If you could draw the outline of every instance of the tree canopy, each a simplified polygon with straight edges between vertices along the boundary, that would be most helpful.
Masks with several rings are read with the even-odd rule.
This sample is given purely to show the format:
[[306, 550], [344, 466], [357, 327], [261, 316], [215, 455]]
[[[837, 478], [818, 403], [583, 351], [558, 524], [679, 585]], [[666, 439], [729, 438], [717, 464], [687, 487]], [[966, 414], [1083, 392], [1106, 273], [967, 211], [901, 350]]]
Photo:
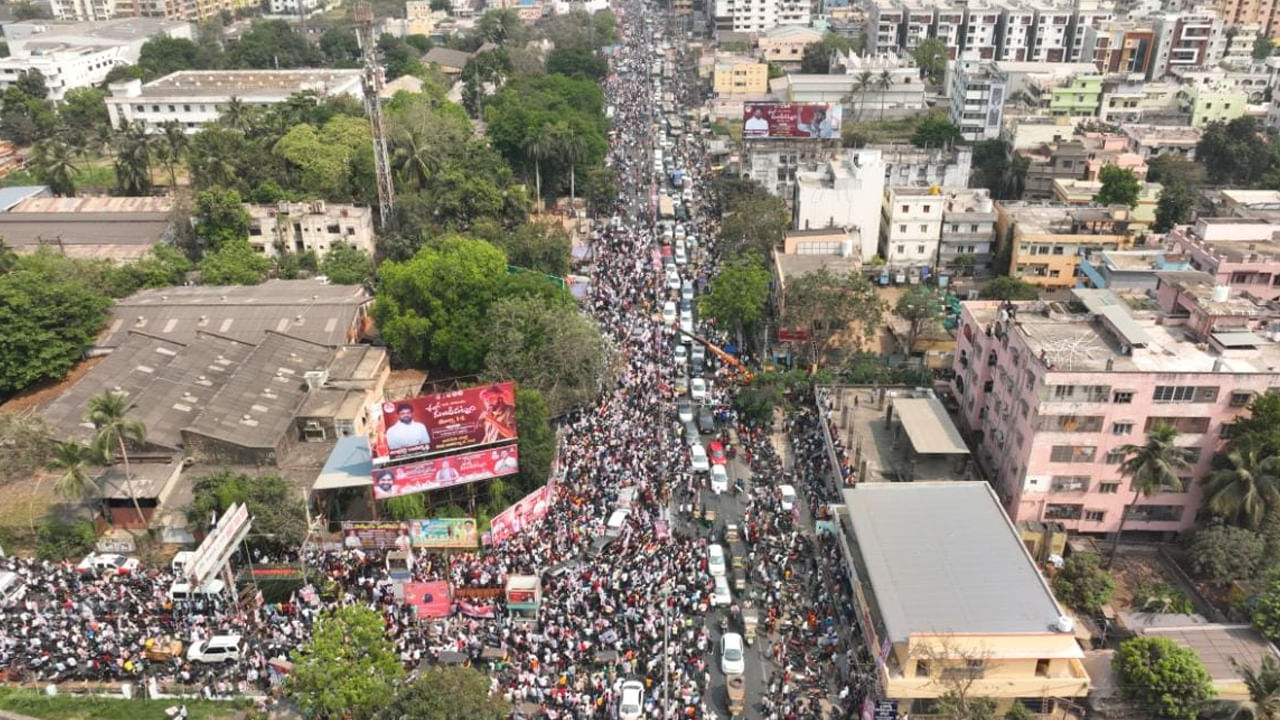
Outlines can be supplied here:
[[214, 512], [219, 516], [233, 504], [244, 503], [254, 519], [253, 533], [245, 540], [252, 547], [263, 547], [274, 550], [298, 547], [307, 537], [306, 515], [301, 495], [291, 482], [277, 476], [253, 477], [224, 468], [212, 474], [196, 478], [193, 485], [193, 500], [187, 511], [188, 520], [197, 526], [207, 523]]
[[511, 713], [510, 705], [498, 695], [490, 696], [490, 680], [484, 673], [468, 667], [436, 665], [420, 670], [415, 680], [399, 689], [389, 703], [378, 712], [376, 720], [453, 720], [458, 717], [473, 720], [505, 720]]
[[1132, 170], [1114, 165], [1107, 165], [1098, 173], [1102, 186], [1093, 199], [1096, 203], [1106, 206], [1117, 204], [1125, 205], [1131, 208], [1136, 207], [1141, 190], [1141, 183]]
[[1211, 678], [1203, 663], [1193, 650], [1181, 647], [1168, 638], [1147, 636], [1135, 638], [1121, 643], [1112, 661], [1112, 665], [1119, 677], [1123, 694], [1157, 717], [1172, 720], [1194, 720], [1204, 704], [1215, 695]]
[[746, 329], [754, 326], [763, 316], [769, 296], [771, 277], [758, 255], [752, 254], [740, 256], [712, 280], [710, 292], [704, 294], [698, 299], [700, 312], [715, 322], [718, 327], [734, 332], [739, 346], [742, 346]]
[[[785, 303], [782, 322], [788, 329], [804, 331], [808, 335], [809, 359], [812, 364], [818, 364], [829, 350], [837, 348], [842, 355], [858, 350], [864, 338], [878, 330], [884, 306], [875, 288], [862, 273], [835, 274], [825, 267], [790, 280], [785, 295]], [[839, 347], [833, 346], [833, 340], [840, 335], [846, 335]]]
[[294, 703], [309, 716], [341, 717], [347, 712], [355, 720], [372, 719], [395, 693], [395, 689], [405, 672], [393, 645], [386, 634], [383, 618], [378, 612], [359, 605], [351, 605], [330, 610], [318, 618], [311, 637], [292, 657], [294, 665], [288, 677], [286, 688]]

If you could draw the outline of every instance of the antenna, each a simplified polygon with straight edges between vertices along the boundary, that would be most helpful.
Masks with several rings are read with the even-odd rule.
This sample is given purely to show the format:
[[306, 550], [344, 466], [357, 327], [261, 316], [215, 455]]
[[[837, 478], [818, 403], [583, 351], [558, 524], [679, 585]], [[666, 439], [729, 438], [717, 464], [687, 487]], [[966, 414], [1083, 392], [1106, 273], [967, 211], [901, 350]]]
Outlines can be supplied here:
[[378, 63], [375, 37], [373, 29], [373, 11], [369, 2], [360, 2], [356, 7], [357, 36], [362, 50], [363, 62], [362, 84], [365, 108], [370, 119], [374, 152], [376, 180], [381, 226], [384, 233], [393, 225], [394, 188], [386, 139], [386, 128], [381, 106], [380, 92], [383, 88], [384, 75], [382, 69]]

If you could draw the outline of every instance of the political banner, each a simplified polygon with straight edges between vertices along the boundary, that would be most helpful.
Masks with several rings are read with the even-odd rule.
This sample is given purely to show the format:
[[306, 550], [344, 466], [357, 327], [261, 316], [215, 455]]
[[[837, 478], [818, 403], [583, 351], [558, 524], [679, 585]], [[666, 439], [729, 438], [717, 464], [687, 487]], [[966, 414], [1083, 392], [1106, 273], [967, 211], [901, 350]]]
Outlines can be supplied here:
[[452, 602], [449, 583], [445, 580], [419, 583], [407, 583], [403, 584], [404, 598], [404, 603], [415, 608], [419, 619], [448, 617], [452, 612]]
[[743, 134], [744, 139], [840, 139], [843, 108], [839, 103], [798, 104], [768, 102], [764, 103], [744, 103]]
[[375, 499], [383, 499], [444, 488], [512, 474], [518, 471], [518, 451], [515, 443], [505, 446], [424, 460], [391, 467], [376, 468], [372, 473]]
[[392, 462], [517, 439], [514, 402], [515, 386], [511, 381], [423, 396], [410, 399], [369, 405], [370, 447], [374, 465], [383, 465]]
[[437, 518], [433, 519], [411, 520], [409, 526], [410, 545], [415, 548], [440, 549], [462, 549], [478, 547], [479, 543], [476, 521], [472, 518]]
[[394, 521], [341, 521], [341, 528], [344, 536], [343, 546], [348, 549], [384, 549], [409, 546], [409, 523]]
[[546, 516], [554, 499], [555, 485], [550, 482], [531, 493], [517, 503], [491, 519], [490, 531], [484, 535], [486, 544], [497, 544], [533, 525]]

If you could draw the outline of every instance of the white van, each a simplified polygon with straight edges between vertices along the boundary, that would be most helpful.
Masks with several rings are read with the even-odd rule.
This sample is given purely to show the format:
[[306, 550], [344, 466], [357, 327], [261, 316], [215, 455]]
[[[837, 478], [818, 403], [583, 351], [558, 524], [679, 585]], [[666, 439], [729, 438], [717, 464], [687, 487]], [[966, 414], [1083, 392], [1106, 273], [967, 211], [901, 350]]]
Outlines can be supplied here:
[[187, 568], [195, 556], [195, 551], [180, 551], [176, 553], [171, 562], [171, 567], [174, 573], [179, 577], [184, 576]]
[[196, 642], [189, 647], [187, 654], [187, 660], [191, 662], [216, 663], [239, 660], [246, 652], [241, 635], [231, 635], [216, 635], [208, 639]]
[[0, 606], [6, 606], [21, 601], [25, 596], [27, 589], [26, 583], [22, 579], [17, 573], [10, 571], [0, 571]]
[[169, 588], [169, 598], [173, 601], [179, 601], [199, 599], [212, 599], [222, 594], [225, 588], [225, 583], [221, 580], [215, 578], [206, 582], [202, 587], [194, 588], [185, 581], [174, 582]]
[[607, 520], [605, 534], [609, 536], [616, 536], [620, 534], [630, 513], [629, 509], [621, 508], [614, 511]]

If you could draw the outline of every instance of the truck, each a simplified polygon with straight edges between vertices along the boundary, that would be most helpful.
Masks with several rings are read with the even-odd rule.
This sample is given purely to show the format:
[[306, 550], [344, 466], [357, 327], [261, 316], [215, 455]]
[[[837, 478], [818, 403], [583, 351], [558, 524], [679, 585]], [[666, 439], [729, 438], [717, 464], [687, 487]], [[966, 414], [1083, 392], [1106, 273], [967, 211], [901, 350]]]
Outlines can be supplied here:
[[661, 219], [668, 220], [674, 218], [674, 206], [672, 198], [666, 195], [659, 196], [659, 215]]
[[745, 710], [745, 679], [743, 675], [738, 674], [728, 676], [726, 688], [727, 692], [728, 700], [727, 706], [730, 714], [733, 718], [741, 717]]

